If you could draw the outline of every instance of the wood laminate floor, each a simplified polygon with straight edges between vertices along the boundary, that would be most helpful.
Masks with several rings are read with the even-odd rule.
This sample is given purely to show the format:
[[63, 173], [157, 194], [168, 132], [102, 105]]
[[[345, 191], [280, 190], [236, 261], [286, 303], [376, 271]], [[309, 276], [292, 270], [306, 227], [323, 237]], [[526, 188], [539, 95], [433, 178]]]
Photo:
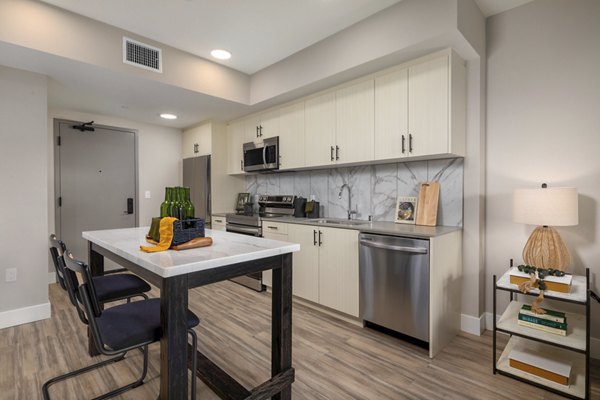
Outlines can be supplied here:
[[[381, 333], [362, 328], [295, 304], [293, 314], [293, 364], [296, 370], [296, 381], [293, 385], [293, 399], [478, 399], [562, 399], [557, 395], [491, 372], [491, 335], [488, 331], [482, 338], [462, 333], [433, 360], [429, 359], [425, 350]], [[270, 368], [270, 294], [257, 293], [230, 282], [222, 282], [190, 291], [190, 307], [203, 320], [197, 329], [200, 349], [246, 387], [252, 387], [268, 379]], [[40, 389], [43, 382], [56, 375], [90, 364], [94, 361], [86, 353], [86, 331], [64, 293], [57, 285], [50, 285], [51, 319], [0, 330], [0, 399], [41, 399]], [[126, 360], [51, 387], [51, 395], [55, 400], [88, 399], [133, 380], [141, 367], [141, 354], [135, 351]], [[151, 345], [149, 374], [145, 384], [117, 398], [122, 399], [155, 399], [158, 393], [159, 379], [159, 345]], [[600, 399], [600, 365], [596, 364], [592, 370], [592, 399]], [[198, 399], [214, 400], [218, 397], [198, 380]], [[502, 347], [507, 340], [500, 336]]]

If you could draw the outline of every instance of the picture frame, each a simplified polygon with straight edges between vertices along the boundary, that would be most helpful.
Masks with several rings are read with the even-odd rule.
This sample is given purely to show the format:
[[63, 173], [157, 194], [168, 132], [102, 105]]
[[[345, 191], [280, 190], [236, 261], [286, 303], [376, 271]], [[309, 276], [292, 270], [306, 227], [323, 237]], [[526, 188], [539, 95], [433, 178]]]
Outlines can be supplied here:
[[250, 193], [245, 193], [241, 192], [243, 193], [238, 193], [236, 204], [236, 210], [240, 211], [244, 209], [244, 205], [249, 202], [250, 202]]
[[415, 224], [416, 220], [417, 206], [417, 197], [407, 196], [402, 196], [397, 198], [396, 208], [395, 209], [395, 223], [411, 224]]

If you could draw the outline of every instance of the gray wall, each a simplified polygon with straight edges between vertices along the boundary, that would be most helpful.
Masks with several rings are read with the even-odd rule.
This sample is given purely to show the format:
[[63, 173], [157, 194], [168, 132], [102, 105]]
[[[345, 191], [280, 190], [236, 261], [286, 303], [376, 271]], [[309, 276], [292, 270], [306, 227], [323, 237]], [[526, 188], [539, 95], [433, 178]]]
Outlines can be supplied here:
[[438, 225], [455, 226], [462, 226], [463, 220], [463, 158], [429, 161], [421, 161], [352, 167], [322, 169], [318, 170], [283, 173], [260, 174], [246, 177], [247, 191], [253, 195], [262, 194], [292, 194], [309, 198], [314, 195], [316, 200], [322, 203], [324, 217], [347, 218], [348, 199], [346, 188], [340, 200], [338, 196], [341, 186], [346, 182], [352, 189], [352, 209], [358, 210], [357, 218], [366, 220], [370, 214], [377, 221], [393, 221], [397, 196], [418, 196], [418, 183], [428, 181], [439, 181], [441, 187], [438, 214]]
[[[23, 322], [50, 316], [50, 307], [48, 303], [47, 244], [47, 209], [48, 189], [46, 177], [47, 157], [47, 82], [44, 76], [12, 69], [0, 67], [0, 111], [1, 131], [0, 160], [0, 187], [2, 188], [0, 196], [0, 289], [0, 329], [17, 320]], [[17, 268], [17, 282], [5, 283], [6, 268]], [[8, 310], [18, 310], [13, 313], [2, 313]]]
[[[492, 309], [492, 274], [500, 274], [506, 270], [509, 258], [522, 262], [522, 248], [534, 227], [513, 223], [511, 219], [512, 193], [515, 188], [538, 187], [543, 181], [552, 186], [576, 186], [579, 192], [579, 226], [559, 227], [559, 232], [571, 250], [575, 273], [584, 274], [584, 267], [590, 267], [593, 277], [593, 289], [600, 292], [600, 226], [598, 222], [598, 200], [600, 196], [600, 111], [600, 0], [539, 0], [495, 16], [488, 19], [488, 61], [487, 226], [486, 268], [487, 276], [487, 311]], [[593, 336], [600, 337], [600, 306], [592, 304]], [[500, 309], [506, 305], [506, 296], [500, 296]], [[596, 356], [600, 355], [600, 342], [596, 342]]]

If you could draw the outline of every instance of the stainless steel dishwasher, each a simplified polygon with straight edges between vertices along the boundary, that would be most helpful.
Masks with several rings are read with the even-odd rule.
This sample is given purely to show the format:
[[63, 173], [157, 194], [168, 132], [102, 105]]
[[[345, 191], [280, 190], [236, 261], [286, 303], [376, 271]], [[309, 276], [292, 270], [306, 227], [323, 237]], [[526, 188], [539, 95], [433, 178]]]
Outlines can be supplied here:
[[370, 234], [362, 233], [359, 237], [360, 248], [359, 255], [360, 283], [360, 317], [367, 326], [371, 323], [429, 343], [429, 241], [418, 239]]

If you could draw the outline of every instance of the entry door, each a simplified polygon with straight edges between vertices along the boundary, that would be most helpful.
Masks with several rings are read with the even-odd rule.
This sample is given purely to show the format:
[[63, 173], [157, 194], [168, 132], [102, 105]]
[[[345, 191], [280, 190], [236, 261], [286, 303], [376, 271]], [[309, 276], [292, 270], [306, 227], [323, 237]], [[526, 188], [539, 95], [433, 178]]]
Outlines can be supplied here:
[[[136, 175], [136, 143], [135, 132], [108, 127], [94, 126], [94, 131], [75, 129], [81, 122], [57, 121], [55, 125], [56, 149], [56, 212], [57, 233], [77, 259], [88, 260], [87, 242], [81, 236], [83, 231], [135, 227], [137, 222]], [[106, 268], [111, 270], [111, 265], [107, 263]]]

